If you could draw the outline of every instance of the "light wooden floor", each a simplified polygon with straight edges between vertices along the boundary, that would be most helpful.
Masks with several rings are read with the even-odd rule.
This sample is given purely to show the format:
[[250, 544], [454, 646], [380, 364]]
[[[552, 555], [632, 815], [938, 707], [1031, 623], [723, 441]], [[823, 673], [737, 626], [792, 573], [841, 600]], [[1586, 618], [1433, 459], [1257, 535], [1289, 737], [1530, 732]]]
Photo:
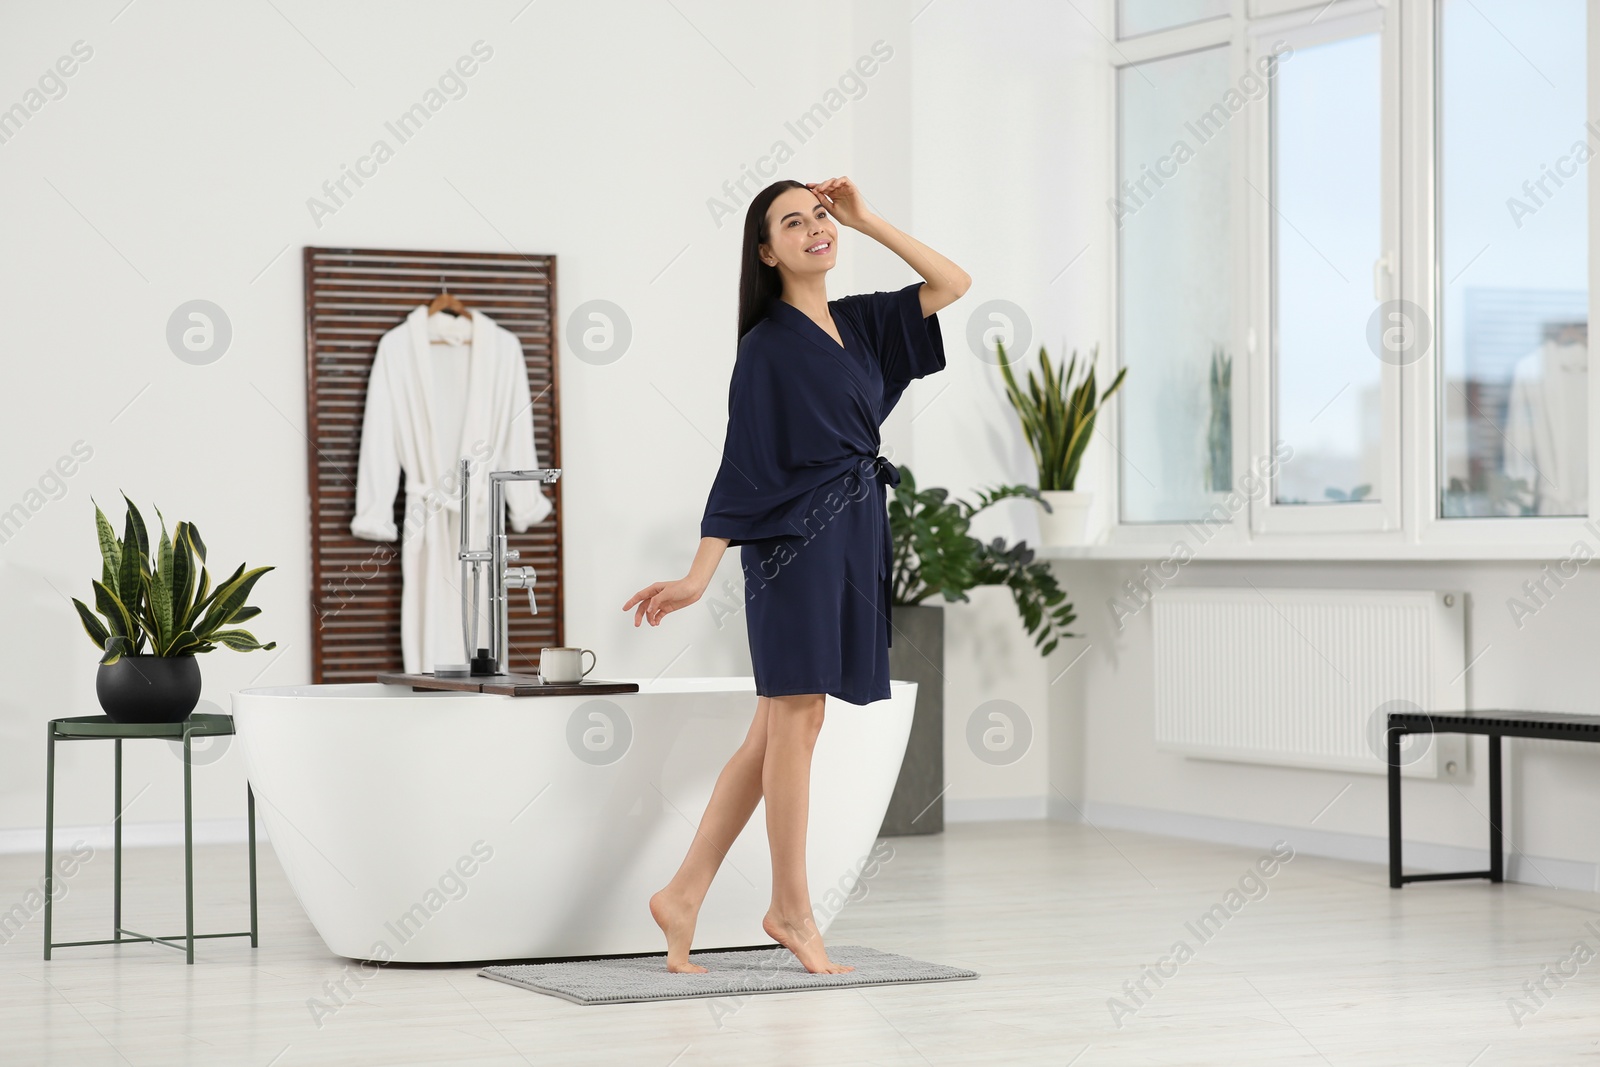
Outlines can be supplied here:
[[[386, 968], [352, 988], [353, 999], [316, 1025], [306, 1002], [345, 971], [307, 922], [269, 851], [262, 853], [262, 947], [243, 939], [201, 942], [193, 968], [177, 952], [151, 945], [64, 949], [48, 964], [41, 959], [42, 916], [0, 949], [0, 1063], [93, 1065], [516, 1064], [686, 1065], [691, 1064], [1264, 1064], [1544, 1065], [1600, 1061], [1600, 925], [1600, 903], [1590, 894], [1475, 882], [1412, 885], [1392, 892], [1381, 867], [1297, 856], [1246, 897], [1228, 898], [1260, 852], [1060, 823], [957, 824], [937, 838], [890, 838], [896, 855], [835, 923], [830, 943], [856, 943], [978, 970], [977, 982], [755, 996], [746, 1000], [582, 1007], [479, 978], [468, 968]], [[143, 848], [126, 853], [125, 924], [162, 935], [182, 927], [181, 851]], [[197, 851], [200, 930], [247, 926], [243, 847], [213, 847]], [[109, 921], [111, 856], [98, 852], [73, 881], [58, 913], [58, 939], [99, 938]], [[1145, 977], [1148, 998], [1116, 1026], [1107, 1002], [1158, 961], [1183, 939], [1193, 958], [1165, 963], [1161, 986]], [[41, 876], [39, 856], [0, 856], [0, 910], [20, 901]], [[1521, 990], [1547, 968], [1577, 971], [1540, 1003]], [[1186, 927], [1215, 904], [1238, 908], [1207, 941]], [[1516, 995], [1534, 1009], [1516, 1024], [1507, 1003]]]

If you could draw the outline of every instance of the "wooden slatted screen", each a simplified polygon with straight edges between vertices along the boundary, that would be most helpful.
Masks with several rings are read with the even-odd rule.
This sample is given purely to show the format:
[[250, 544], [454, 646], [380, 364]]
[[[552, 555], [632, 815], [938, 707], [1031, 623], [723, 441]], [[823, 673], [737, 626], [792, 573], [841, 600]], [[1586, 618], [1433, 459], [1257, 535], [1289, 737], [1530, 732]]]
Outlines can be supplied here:
[[[527, 363], [537, 457], [542, 467], [561, 467], [556, 349], [555, 256], [305, 247], [303, 260], [306, 313], [308, 448], [313, 676], [315, 682], [371, 682], [378, 671], [403, 669], [400, 623], [402, 585], [400, 543], [368, 541], [351, 535], [360, 436], [368, 378], [379, 338], [444, 287], [518, 337]], [[554, 504], [554, 514], [525, 533], [510, 532], [508, 544], [522, 554], [515, 565], [532, 565], [537, 572], [538, 616], [529, 614], [524, 592], [514, 589], [510, 613], [510, 670], [535, 673], [539, 648], [563, 645], [564, 618], [561, 486], [559, 481], [542, 489]], [[404, 530], [404, 475], [395, 500], [396, 526]], [[474, 549], [487, 546], [487, 531], [480, 520], [472, 529]]]

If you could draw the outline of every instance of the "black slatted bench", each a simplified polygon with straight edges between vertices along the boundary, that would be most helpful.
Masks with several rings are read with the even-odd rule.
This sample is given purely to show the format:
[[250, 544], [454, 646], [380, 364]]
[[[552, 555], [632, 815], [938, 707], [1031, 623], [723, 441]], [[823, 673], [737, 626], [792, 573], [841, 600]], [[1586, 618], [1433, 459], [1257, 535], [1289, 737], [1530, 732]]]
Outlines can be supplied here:
[[[1530, 711], [1487, 710], [1430, 714], [1423, 712], [1389, 713], [1387, 740], [1390, 885], [1397, 889], [1409, 882], [1470, 878], [1485, 878], [1494, 883], [1503, 882], [1502, 781], [1502, 737], [1520, 737], [1589, 742], [1600, 742], [1600, 716]], [[1485, 735], [1489, 742], [1489, 866], [1487, 870], [1417, 874], [1402, 874], [1400, 746], [1403, 734], [1455, 733]]]

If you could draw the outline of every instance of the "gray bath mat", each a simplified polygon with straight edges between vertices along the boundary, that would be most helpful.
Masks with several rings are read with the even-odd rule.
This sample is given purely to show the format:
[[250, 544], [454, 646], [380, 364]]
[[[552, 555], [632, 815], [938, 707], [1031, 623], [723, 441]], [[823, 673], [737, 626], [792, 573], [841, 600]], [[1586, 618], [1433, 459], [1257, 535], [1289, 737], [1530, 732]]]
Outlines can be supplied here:
[[860, 946], [838, 946], [827, 949], [831, 961], [856, 967], [854, 971], [840, 974], [810, 974], [789, 951], [781, 948], [690, 953], [690, 961], [709, 968], [707, 973], [670, 973], [665, 968], [665, 955], [485, 967], [478, 975], [585, 1005], [776, 993], [809, 989], [977, 979], [975, 971], [925, 962]]

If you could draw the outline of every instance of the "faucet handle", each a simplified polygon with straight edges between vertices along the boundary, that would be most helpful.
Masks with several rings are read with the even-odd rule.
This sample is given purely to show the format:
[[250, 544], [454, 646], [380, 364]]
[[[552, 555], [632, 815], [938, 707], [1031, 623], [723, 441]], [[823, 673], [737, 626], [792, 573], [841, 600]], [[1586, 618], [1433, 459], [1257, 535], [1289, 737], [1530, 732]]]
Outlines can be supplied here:
[[530, 612], [538, 615], [538, 610], [535, 596], [536, 572], [530, 565], [521, 567], [507, 568], [505, 572], [505, 585], [508, 589], [521, 587], [527, 590]]
[[520, 551], [513, 549], [506, 549], [503, 555], [506, 560], [515, 560], [520, 559]]

